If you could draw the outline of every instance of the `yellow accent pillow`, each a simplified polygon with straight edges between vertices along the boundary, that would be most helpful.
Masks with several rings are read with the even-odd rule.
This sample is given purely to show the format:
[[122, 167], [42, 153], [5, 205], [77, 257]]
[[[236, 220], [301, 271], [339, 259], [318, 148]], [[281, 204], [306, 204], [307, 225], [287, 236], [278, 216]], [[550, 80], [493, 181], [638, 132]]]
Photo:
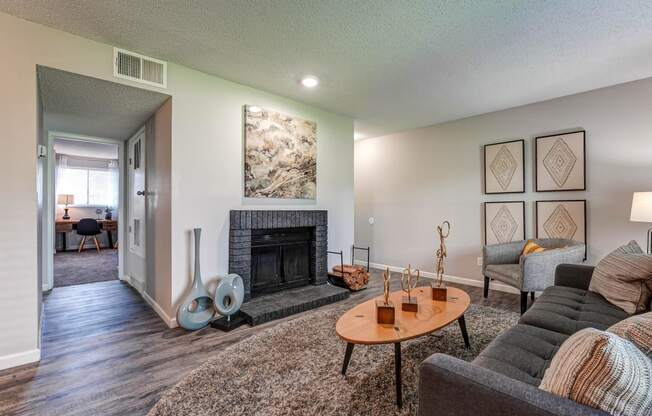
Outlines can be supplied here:
[[530, 240], [531, 241], [528, 241], [523, 249], [522, 254], [524, 256], [528, 256], [528, 255], [545, 251], [545, 248], [544, 248], [540, 246], [536, 243]]

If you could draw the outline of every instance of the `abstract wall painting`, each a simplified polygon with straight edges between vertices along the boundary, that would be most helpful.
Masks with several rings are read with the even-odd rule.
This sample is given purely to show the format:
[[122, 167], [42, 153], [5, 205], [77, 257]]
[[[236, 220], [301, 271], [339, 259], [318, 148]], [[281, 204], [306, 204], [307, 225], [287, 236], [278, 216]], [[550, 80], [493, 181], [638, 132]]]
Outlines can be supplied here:
[[245, 106], [245, 157], [244, 190], [245, 197], [256, 198], [311, 199], [316, 199], [317, 153], [317, 127], [315, 122], [253, 106]]
[[536, 137], [535, 152], [535, 170], [536, 192], [565, 191], [581, 191], [586, 190], [585, 178], [586, 174], [585, 169], [585, 130], [561, 134]]
[[535, 210], [536, 218], [536, 238], [558, 238], [575, 240], [586, 243], [586, 200], [559, 200], [557, 201], [536, 201], [536, 206]]
[[489, 245], [491, 244], [506, 243], [525, 239], [525, 201], [511, 201], [507, 202], [484, 202], [485, 244]]
[[484, 146], [484, 186], [485, 194], [496, 194], [519, 193], [525, 192], [524, 148], [524, 139], [491, 144]]

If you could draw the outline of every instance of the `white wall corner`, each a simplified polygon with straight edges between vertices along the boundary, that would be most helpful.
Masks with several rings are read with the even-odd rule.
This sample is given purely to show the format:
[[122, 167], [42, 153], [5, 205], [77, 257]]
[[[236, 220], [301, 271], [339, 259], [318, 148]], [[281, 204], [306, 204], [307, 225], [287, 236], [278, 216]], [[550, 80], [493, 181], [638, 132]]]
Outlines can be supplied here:
[[24, 365], [40, 361], [41, 355], [41, 349], [34, 349], [18, 353], [11, 354], [0, 357], [0, 370], [2, 370], [10, 368]]
[[145, 300], [154, 310], [161, 318], [166, 324], [170, 328], [174, 328], [178, 326], [177, 322], [176, 317], [170, 317], [156, 301], [150, 297], [147, 293], [143, 291], [141, 295]]
[[145, 290], [145, 283], [129, 275], [125, 274], [121, 280], [125, 281], [127, 283], [140, 293], [141, 295], [143, 294]]
[[176, 317], [170, 317], [156, 301], [147, 294], [144, 283], [130, 276], [125, 274], [121, 280], [125, 281], [127, 283], [131, 286], [138, 291], [141, 296], [159, 316], [169, 328], [174, 328], [178, 326], [177, 322]]
[[[480, 280], [444, 274], [443, 280], [448, 282], [462, 284], [477, 287], [484, 287], [484, 281]], [[490, 289], [508, 293], [520, 294], [519, 290], [513, 287], [501, 283], [493, 282], [490, 283]], [[370, 268], [385, 271], [388, 267], [390, 271], [401, 273], [405, 268], [377, 263], [370, 263]], [[421, 276], [431, 279], [436, 278], [435, 274], [431, 272], [421, 271]], [[356, 260], [355, 262], [357, 265], [366, 266], [366, 261]]]

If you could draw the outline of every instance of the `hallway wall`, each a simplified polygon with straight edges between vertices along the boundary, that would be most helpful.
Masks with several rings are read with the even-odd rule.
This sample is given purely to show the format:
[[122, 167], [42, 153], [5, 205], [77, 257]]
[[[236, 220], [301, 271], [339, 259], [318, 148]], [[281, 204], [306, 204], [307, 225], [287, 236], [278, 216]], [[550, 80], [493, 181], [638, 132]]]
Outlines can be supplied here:
[[[203, 227], [202, 274], [211, 287], [228, 271], [228, 214], [230, 209], [254, 208], [301, 209], [325, 209], [329, 211], [329, 248], [346, 250], [353, 242], [354, 227], [353, 166], [353, 120], [302, 103], [231, 82], [171, 63], [168, 67], [168, 89], [160, 89], [113, 78], [113, 46], [95, 42], [0, 13], [0, 38], [12, 40], [0, 43], [0, 54], [12, 57], [0, 66], [2, 97], [0, 101], [0, 122], [4, 126], [3, 150], [8, 162], [0, 166], [0, 174], [13, 180], [0, 182], [0, 194], [12, 197], [0, 199], [0, 241], [12, 241], [11, 247], [0, 242], [0, 325], [4, 340], [0, 345], [0, 368], [34, 361], [38, 356], [37, 214], [36, 186], [37, 100], [36, 66], [41, 65], [165, 93], [173, 96], [170, 192], [170, 282], [169, 305], [163, 300], [159, 310], [169, 325], [174, 325], [175, 308], [190, 284], [192, 273], [192, 253], [191, 230], [195, 227]], [[310, 201], [282, 200], [247, 200], [243, 198], [243, 133], [242, 107], [248, 104], [254, 104], [317, 122], [318, 146], [317, 199]]]

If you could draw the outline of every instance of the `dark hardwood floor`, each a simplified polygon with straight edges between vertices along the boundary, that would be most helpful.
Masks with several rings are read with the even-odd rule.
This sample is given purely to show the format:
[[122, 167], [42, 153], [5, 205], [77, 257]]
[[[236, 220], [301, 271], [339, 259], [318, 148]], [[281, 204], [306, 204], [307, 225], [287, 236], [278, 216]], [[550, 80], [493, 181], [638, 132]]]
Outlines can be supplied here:
[[[44, 315], [42, 341], [42, 359], [40, 363], [0, 372], [0, 415], [145, 415], [156, 402], [164, 391], [174, 385], [187, 373], [200, 365], [218, 351], [282, 321], [276, 321], [255, 327], [242, 327], [228, 334], [209, 328], [190, 333], [178, 328], [170, 330], [133, 289], [123, 282], [112, 281], [57, 288], [44, 297]], [[453, 285], [468, 291], [473, 302], [516, 312], [519, 311], [519, 296], [492, 290], [488, 299], [482, 298], [482, 288], [460, 285]], [[378, 272], [373, 272], [369, 288], [354, 294], [343, 302], [352, 306], [362, 300], [376, 296], [382, 292], [382, 279]], [[394, 290], [398, 290], [398, 274], [394, 274], [392, 285]], [[299, 314], [284, 319], [296, 319]]]

